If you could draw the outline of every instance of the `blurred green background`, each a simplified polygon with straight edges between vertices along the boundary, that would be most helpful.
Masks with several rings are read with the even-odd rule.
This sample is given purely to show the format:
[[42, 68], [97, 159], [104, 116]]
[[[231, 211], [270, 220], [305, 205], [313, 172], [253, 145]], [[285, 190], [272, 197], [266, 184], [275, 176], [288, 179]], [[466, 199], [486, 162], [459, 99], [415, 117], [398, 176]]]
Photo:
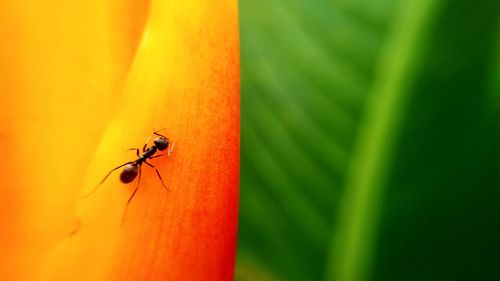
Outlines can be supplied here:
[[500, 54], [500, 0], [455, 1], [403, 0], [240, 0], [242, 84], [242, 147], [240, 213], [236, 280], [326, 280], [330, 281], [389, 280], [500, 280], [500, 168], [499, 164]]

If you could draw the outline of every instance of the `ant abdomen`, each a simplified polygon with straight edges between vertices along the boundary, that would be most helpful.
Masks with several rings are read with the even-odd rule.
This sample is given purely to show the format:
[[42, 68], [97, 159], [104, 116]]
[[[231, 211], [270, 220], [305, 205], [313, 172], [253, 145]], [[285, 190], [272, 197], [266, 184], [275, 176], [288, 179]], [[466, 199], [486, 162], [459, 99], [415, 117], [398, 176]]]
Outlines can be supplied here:
[[120, 175], [120, 179], [122, 183], [129, 183], [133, 181], [136, 177], [138, 173], [139, 166], [135, 163], [132, 163], [125, 166]]

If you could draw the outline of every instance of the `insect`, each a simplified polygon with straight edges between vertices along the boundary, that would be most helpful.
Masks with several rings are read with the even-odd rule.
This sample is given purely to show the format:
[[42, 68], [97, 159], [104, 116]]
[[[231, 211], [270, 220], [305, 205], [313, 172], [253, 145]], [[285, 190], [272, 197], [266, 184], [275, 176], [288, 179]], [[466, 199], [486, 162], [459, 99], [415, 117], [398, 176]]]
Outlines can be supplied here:
[[[152, 132], [157, 136], [154, 140], [152, 146], [148, 146], [151, 136], [148, 137], [142, 149], [142, 153], [141, 154], [139, 148], [132, 148], [128, 150], [136, 150], [137, 159], [123, 164], [109, 171], [93, 190], [81, 197], [82, 198], [86, 198], [95, 192], [100, 185], [104, 183], [111, 174], [118, 169], [124, 167], [120, 175], [120, 181], [125, 184], [132, 182], [137, 176], [137, 183], [133, 192], [127, 201], [123, 216], [122, 217], [122, 226], [129, 205], [138, 190], [140, 182], [142, 164], [146, 164], [155, 170], [163, 187], [167, 190], [169, 190], [166, 185], [165, 185], [158, 169], [146, 160], [152, 159], [166, 155], [171, 156], [173, 148], [175, 144], [170, 145], [169, 140], [166, 136], [158, 133], [163, 130], [163, 129]], [[167, 153], [155, 155], [158, 151], [164, 151], [167, 150]]]

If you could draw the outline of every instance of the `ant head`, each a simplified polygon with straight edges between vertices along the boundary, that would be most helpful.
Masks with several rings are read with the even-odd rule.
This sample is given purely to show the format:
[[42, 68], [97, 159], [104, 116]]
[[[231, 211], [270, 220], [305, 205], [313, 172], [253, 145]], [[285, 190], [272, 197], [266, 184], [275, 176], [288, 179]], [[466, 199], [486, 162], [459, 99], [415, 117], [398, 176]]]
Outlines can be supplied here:
[[121, 182], [125, 183], [129, 183], [133, 181], [136, 177], [137, 176], [139, 167], [138, 166], [136, 163], [132, 163], [127, 165], [126, 165], [122, 171], [121, 175], [120, 173], [120, 178]]
[[166, 149], [167, 148], [169, 144], [169, 140], [166, 138], [162, 136], [162, 137], [155, 138], [154, 143], [158, 150], [162, 151]]

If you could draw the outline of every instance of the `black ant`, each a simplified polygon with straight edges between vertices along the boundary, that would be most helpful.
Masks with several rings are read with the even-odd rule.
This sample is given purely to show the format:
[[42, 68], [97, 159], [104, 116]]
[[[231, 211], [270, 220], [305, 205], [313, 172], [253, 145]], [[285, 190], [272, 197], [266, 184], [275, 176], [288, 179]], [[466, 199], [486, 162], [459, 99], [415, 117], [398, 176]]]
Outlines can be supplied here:
[[[151, 136], [148, 137], [142, 149], [142, 154], [139, 153], [139, 148], [132, 148], [128, 150], [136, 150], [137, 160], [128, 162], [117, 167], [108, 172], [106, 175], [92, 191], [81, 197], [82, 198], [86, 198], [96, 191], [99, 186], [104, 183], [107, 178], [116, 170], [122, 167], [124, 167], [120, 175], [120, 181], [125, 184], [132, 182], [138, 176], [137, 184], [133, 192], [127, 201], [122, 220], [122, 226], [123, 224], [123, 220], [126, 214], [129, 204], [138, 190], [141, 177], [141, 168], [143, 163], [144, 163], [153, 168], [157, 174], [163, 187], [167, 190], [169, 190], [164, 183], [158, 170], [146, 160], [160, 157], [166, 154], [170, 157], [173, 149], [174, 143], [169, 147], [169, 141], [167, 137], [158, 133], [164, 129], [152, 132], [158, 137], [154, 139], [154, 145], [148, 146]], [[153, 155], [158, 151], [163, 151], [167, 149], [167, 153]]]

